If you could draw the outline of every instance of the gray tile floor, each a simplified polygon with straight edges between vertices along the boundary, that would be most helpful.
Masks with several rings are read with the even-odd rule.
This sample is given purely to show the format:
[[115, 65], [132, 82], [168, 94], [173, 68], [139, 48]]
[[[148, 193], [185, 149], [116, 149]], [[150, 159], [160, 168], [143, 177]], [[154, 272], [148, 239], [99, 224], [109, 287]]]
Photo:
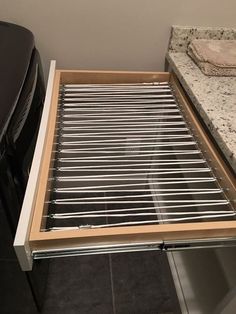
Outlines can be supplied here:
[[179, 309], [166, 257], [164, 253], [156, 252], [139, 252], [137, 253], [132, 253], [105, 255], [98, 255], [56, 259], [51, 261], [46, 298], [42, 314], [75, 314], [162, 314], [179, 313]]

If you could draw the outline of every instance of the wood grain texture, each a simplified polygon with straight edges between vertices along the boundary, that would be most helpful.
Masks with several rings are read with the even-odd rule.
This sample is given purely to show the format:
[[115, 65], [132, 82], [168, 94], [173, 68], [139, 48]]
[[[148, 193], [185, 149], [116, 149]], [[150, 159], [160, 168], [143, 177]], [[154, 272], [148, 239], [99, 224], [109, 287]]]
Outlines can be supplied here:
[[119, 71], [113, 72], [115, 71], [81, 71], [77, 70], [71, 71], [61, 70], [61, 83], [64, 84], [104, 84], [127, 83], [131, 83], [154, 82], [165, 82], [169, 81], [169, 77], [170, 77], [169, 73], [165, 72], [131, 72]]
[[47, 210], [46, 199], [48, 195], [47, 191], [49, 171], [51, 160], [53, 143], [54, 139], [56, 119], [57, 113], [58, 100], [58, 96], [60, 81], [60, 72], [56, 70], [54, 81], [52, 98], [50, 112], [50, 116], [47, 128], [46, 138], [43, 155], [43, 159], [40, 171], [38, 190], [35, 203], [35, 207], [33, 219], [32, 221], [31, 232], [38, 232], [39, 234], [41, 228], [43, 217]]

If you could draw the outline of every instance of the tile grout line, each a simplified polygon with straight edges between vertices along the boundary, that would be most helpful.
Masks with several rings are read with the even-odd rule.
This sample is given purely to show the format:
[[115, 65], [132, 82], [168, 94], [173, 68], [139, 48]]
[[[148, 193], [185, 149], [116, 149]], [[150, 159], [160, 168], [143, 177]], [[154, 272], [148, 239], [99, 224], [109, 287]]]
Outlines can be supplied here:
[[[112, 269], [112, 261], [111, 254], [108, 254], [109, 266], [110, 278], [111, 290], [112, 302], [113, 314], [116, 314], [115, 297], [114, 292], [113, 272]], [[107, 205], [105, 202], [105, 210], [107, 210]], [[108, 217], [106, 217], [106, 223], [108, 223]], [[104, 192], [104, 197], [106, 196], [106, 192]]]
[[116, 313], [115, 298], [114, 287], [113, 277], [112, 264], [111, 254], [108, 255], [109, 260], [110, 276], [111, 287], [112, 301], [113, 310], [113, 314], [117, 314]]

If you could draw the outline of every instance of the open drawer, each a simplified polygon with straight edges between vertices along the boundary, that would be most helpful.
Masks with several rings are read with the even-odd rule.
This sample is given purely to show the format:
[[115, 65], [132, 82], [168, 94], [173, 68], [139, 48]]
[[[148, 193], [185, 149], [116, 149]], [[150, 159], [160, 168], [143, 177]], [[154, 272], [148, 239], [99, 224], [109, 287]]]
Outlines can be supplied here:
[[235, 203], [236, 187], [234, 175], [228, 167], [213, 144], [184, 94], [176, 78], [171, 73], [141, 72], [66, 71], [55, 69], [55, 61], [51, 61], [47, 91], [41, 124], [27, 188], [16, 235], [14, 245], [22, 270], [31, 270], [34, 259], [64, 256], [132, 251], [182, 249], [210, 246], [233, 245], [236, 238]]

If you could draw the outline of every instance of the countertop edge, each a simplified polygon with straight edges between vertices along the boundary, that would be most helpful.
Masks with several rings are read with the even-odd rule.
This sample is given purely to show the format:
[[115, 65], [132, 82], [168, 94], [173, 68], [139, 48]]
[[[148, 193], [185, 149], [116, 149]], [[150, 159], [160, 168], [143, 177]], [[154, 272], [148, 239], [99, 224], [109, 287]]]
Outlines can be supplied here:
[[[193, 90], [191, 88], [186, 80], [181, 73], [175, 62], [171, 56], [172, 52], [168, 52], [166, 56], [166, 58], [171, 68], [181, 83], [185, 91], [190, 98], [194, 106], [206, 125], [209, 131], [215, 140], [226, 159], [229, 163], [233, 169], [236, 174], [236, 159], [233, 152], [229, 149], [221, 135], [218, 131], [214, 124], [211, 120], [208, 115], [205, 111], [201, 104], [196, 97]], [[193, 62], [192, 59], [191, 62]]]

